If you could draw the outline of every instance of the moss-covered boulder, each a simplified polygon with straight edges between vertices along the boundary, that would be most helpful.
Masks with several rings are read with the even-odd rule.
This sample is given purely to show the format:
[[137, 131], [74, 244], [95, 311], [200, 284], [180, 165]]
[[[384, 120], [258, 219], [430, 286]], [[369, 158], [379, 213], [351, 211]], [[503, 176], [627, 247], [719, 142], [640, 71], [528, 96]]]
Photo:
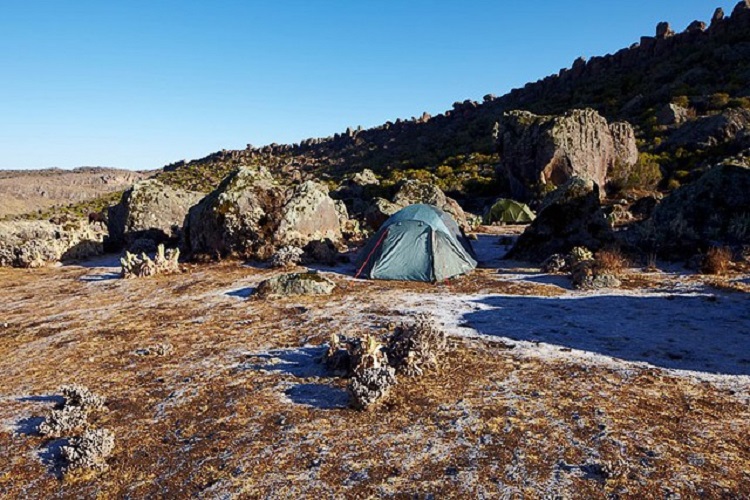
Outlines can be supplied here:
[[285, 274], [271, 278], [260, 283], [257, 288], [255, 296], [262, 298], [267, 298], [309, 295], [328, 295], [333, 291], [336, 286], [334, 282], [318, 273], [314, 272], [306, 272], [302, 273], [293, 273]]
[[190, 209], [185, 223], [185, 246], [192, 255], [206, 255], [212, 257], [235, 256], [245, 258], [257, 257], [263, 259], [268, 258], [274, 253], [273, 236], [284, 202], [284, 191], [274, 180], [268, 170], [263, 167], [243, 167], [228, 175], [215, 190]]
[[189, 209], [203, 197], [202, 193], [189, 191], [169, 186], [155, 179], [148, 179], [134, 184], [131, 188], [124, 192], [119, 203], [108, 210], [108, 232], [107, 244], [113, 249], [131, 245], [138, 240], [150, 239], [156, 244], [179, 241], [184, 221]]

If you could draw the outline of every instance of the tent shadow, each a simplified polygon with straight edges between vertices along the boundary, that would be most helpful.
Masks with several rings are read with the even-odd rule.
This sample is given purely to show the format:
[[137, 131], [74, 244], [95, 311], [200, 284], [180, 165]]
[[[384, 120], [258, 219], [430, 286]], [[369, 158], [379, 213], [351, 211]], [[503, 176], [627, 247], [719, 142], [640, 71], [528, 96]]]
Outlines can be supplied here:
[[482, 310], [469, 312], [461, 318], [466, 325], [485, 335], [507, 338], [518, 341], [540, 342], [603, 355], [628, 361], [645, 362], [658, 367], [730, 375], [750, 375], [750, 317], [744, 297], [701, 295], [659, 295], [650, 297], [613, 295], [605, 296], [561, 297], [494, 296], [476, 300], [486, 307]]

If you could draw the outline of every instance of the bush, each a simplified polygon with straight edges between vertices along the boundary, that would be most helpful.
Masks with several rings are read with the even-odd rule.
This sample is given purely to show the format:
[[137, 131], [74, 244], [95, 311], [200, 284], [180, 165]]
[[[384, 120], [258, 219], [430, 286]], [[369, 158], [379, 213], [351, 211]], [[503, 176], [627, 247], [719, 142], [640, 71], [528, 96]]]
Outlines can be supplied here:
[[726, 108], [729, 103], [730, 99], [729, 95], [725, 93], [715, 93], [709, 97], [709, 101], [708, 104], [710, 109], [716, 110], [720, 110]]
[[619, 276], [628, 265], [628, 261], [618, 249], [611, 249], [609, 250], [600, 250], [595, 255], [595, 265], [598, 271], [602, 273], [608, 273]]
[[732, 255], [730, 250], [725, 247], [712, 247], [706, 254], [701, 264], [701, 272], [705, 274], [720, 275], [725, 275], [729, 268]]

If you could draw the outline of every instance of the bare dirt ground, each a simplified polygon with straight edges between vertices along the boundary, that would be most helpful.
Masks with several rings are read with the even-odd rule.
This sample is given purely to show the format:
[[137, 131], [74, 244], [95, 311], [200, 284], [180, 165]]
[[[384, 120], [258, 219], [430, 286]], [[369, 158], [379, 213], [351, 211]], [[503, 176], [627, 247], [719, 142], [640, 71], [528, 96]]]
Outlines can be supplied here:
[[[118, 280], [112, 259], [34, 271], [0, 268], [0, 496], [14, 498], [84, 497], [355, 498], [369, 497], [586, 498], [738, 498], [750, 495], [750, 296], [743, 288], [749, 277], [737, 275], [717, 286], [705, 277], [673, 272], [628, 275], [625, 290], [590, 293], [572, 291], [566, 277], [542, 275], [538, 270], [498, 259], [504, 250], [497, 235], [483, 235], [476, 245], [484, 266], [468, 276], [437, 285], [353, 280], [350, 266], [321, 270], [340, 285], [331, 297], [262, 301], [249, 298], [258, 282], [278, 272], [234, 262], [187, 266], [181, 275], [131, 280]], [[441, 370], [416, 379], [402, 379], [382, 405], [364, 413], [347, 408], [346, 380], [331, 377], [317, 361], [331, 330], [349, 335], [367, 332], [387, 333], [390, 324], [423, 309], [435, 314], [451, 335], [451, 348]], [[62, 442], [35, 434], [40, 419], [59, 399], [59, 385], [78, 382], [107, 397], [107, 411], [93, 415], [91, 425], [113, 431], [117, 444], [106, 471], [61, 475], [55, 457]], [[167, 342], [175, 352], [166, 356], [140, 356], [137, 350]]]

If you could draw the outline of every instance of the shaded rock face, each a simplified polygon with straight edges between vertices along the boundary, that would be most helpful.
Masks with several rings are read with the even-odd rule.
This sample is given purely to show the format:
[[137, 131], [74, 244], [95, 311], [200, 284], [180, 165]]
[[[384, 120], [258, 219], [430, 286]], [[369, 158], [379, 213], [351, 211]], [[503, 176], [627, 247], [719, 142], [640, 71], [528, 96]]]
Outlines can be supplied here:
[[750, 110], [742, 109], [728, 109], [718, 115], [703, 117], [683, 125], [672, 133], [662, 147], [669, 149], [681, 147], [691, 150], [704, 149], [736, 141], [745, 147], [750, 146]]
[[592, 109], [570, 111], [562, 116], [538, 116], [526, 111], [513, 111], [505, 113], [499, 125], [497, 144], [501, 159], [498, 175], [508, 178], [514, 198], [527, 200], [533, 197], [535, 192], [547, 185], [560, 186], [574, 176], [589, 178], [601, 186], [605, 184], [608, 171], [619, 163], [623, 166], [633, 166], [637, 161], [638, 154], [633, 128], [625, 122], [610, 125], [607, 120]]
[[77, 260], [103, 253], [103, 234], [98, 228], [91, 226], [85, 221], [70, 221], [62, 224], [58, 224], [47, 221], [16, 221], [12, 222], [0, 222], [0, 266], [35, 268], [66, 260]]
[[[301, 247], [314, 240], [330, 239], [335, 242], [342, 240], [341, 225], [341, 219], [347, 220], [346, 209], [341, 204], [337, 205], [329, 195], [328, 189], [325, 185], [311, 181], [306, 181], [297, 187], [289, 200], [282, 208], [280, 221], [274, 235], [275, 244], [281, 246], [292, 245]], [[343, 209], [343, 218], [341, 213]]]
[[420, 181], [414, 180], [409, 180], [401, 182], [398, 190], [392, 199], [392, 203], [400, 209], [413, 204], [428, 204], [436, 206], [453, 217], [459, 226], [465, 230], [470, 230], [465, 213], [458, 203], [453, 199], [445, 195], [442, 190], [435, 185]]
[[667, 257], [687, 257], [712, 246], [730, 244], [750, 244], [750, 167], [739, 165], [730, 164], [715, 166], [695, 181], [674, 191], [657, 205], [650, 220], [645, 221], [644, 226], [649, 229], [641, 231], [644, 245], [652, 247]]
[[690, 116], [690, 109], [672, 103], [668, 103], [658, 110], [656, 115], [657, 121], [660, 125], [674, 125], [686, 122]]
[[284, 199], [284, 191], [275, 182], [268, 170], [263, 167], [256, 168], [244, 167], [234, 172], [222, 181], [219, 187], [190, 209], [186, 219], [185, 230], [185, 246], [194, 255], [204, 254], [213, 257], [234, 256], [268, 258], [273, 254], [273, 231], [278, 224], [278, 219]]
[[399, 211], [402, 207], [399, 206], [383, 198], [375, 198], [368, 208], [364, 215], [364, 218], [367, 225], [374, 229], [378, 229], [389, 217]]
[[336, 286], [334, 282], [318, 273], [310, 272], [305, 273], [293, 273], [281, 275], [261, 282], [257, 288], [256, 295], [261, 298], [268, 298], [283, 297], [305, 295], [327, 295], [331, 293]]
[[154, 179], [150, 179], [136, 183], [124, 193], [119, 204], [109, 208], [107, 225], [109, 230], [108, 245], [115, 248], [129, 245], [139, 239], [150, 239], [156, 244], [166, 242], [175, 242], [179, 239], [184, 220], [190, 208], [202, 198], [203, 194], [174, 188]]
[[575, 177], [546, 197], [537, 217], [521, 235], [514, 246], [507, 254], [508, 258], [540, 263], [553, 254], [567, 254], [573, 247], [582, 246], [595, 251], [614, 242], [614, 234], [601, 208], [598, 187], [593, 181]]
[[311, 181], [304, 182], [293, 190], [285, 191], [264, 167], [253, 168], [243, 167], [228, 176], [217, 189], [192, 208], [188, 214], [185, 232], [185, 245], [193, 255], [207, 255], [211, 257], [235, 256], [245, 258], [256, 258], [264, 260], [271, 257], [277, 249], [288, 246], [302, 247], [311, 241], [328, 239], [337, 244], [342, 239], [341, 222], [348, 220], [345, 207], [331, 198], [325, 185]]

